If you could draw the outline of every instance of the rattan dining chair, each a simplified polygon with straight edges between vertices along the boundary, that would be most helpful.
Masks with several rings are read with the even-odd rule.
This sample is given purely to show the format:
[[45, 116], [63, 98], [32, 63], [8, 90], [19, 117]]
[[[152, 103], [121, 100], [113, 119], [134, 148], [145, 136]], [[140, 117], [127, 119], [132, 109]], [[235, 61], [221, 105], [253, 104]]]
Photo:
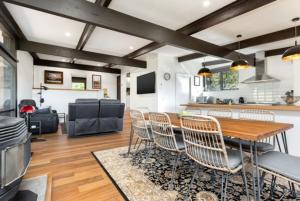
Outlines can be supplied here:
[[[248, 109], [246, 110], [242, 110], [239, 114], [239, 119], [244, 120], [263, 121], [270, 122], [274, 122], [275, 120], [275, 116], [273, 112], [264, 110]], [[259, 153], [263, 153], [274, 150], [275, 146], [275, 138], [278, 136], [272, 136], [257, 142], [257, 152]], [[250, 152], [251, 147], [251, 143], [253, 147], [253, 145], [250, 141], [246, 141], [233, 138], [225, 138], [225, 144], [238, 149], [240, 148], [240, 142], [242, 145], [243, 151]], [[279, 147], [279, 141], [277, 140]]]
[[[143, 143], [144, 143], [147, 151], [146, 159], [145, 160], [145, 164], [146, 164], [150, 155], [151, 149], [151, 143], [153, 143], [153, 136], [151, 130], [152, 129], [148, 126], [146, 121], [145, 120], [144, 114], [142, 111], [138, 110], [130, 110], [130, 114], [132, 126], [133, 131], [136, 136], [137, 134], [138, 139], [140, 139], [142, 144]], [[138, 150], [137, 148], [136, 152]]]
[[234, 174], [241, 171], [244, 184], [247, 191], [247, 185], [245, 172], [243, 166], [243, 158], [239, 151], [231, 149], [226, 149], [220, 125], [217, 119], [213, 117], [209, 116], [183, 116], [181, 119], [181, 124], [185, 146], [185, 151], [189, 158], [190, 158], [196, 162], [197, 166], [190, 184], [189, 190], [185, 200], [189, 200], [189, 193], [192, 185], [199, 170], [199, 165], [205, 166], [214, 170], [218, 170], [222, 172], [221, 200], [226, 200], [227, 196], [228, 179], [229, 175]]
[[[295, 184], [299, 186], [300, 186], [300, 174], [299, 170], [300, 164], [300, 157], [293, 156], [288, 154], [276, 151], [271, 151], [258, 156], [258, 169], [264, 173], [268, 173], [272, 175], [271, 184], [270, 199], [273, 200], [273, 194], [276, 182], [277, 177], [281, 178], [289, 182], [289, 188], [290, 192], [294, 197], [295, 200], [299, 200], [299, 195], [297, 198], [297, 193], [295, 193], [294, 183]], [[285, 194], [284, 194], [280, 200], [284, 199]]]
[[169, 187], [171, 190], [173, 187], [177, 169], [177, 165], [180, 159], [181, 155], [184, 150], [184, 144], [181, 133], [176, 135], [173, 129], [170, 118], [169, 117], [166, 113], [156, 113], [150, 112], [149, 114], [149, 118], [151, 126], [152, 134], [153, 134], [154, 142], [157, 146], [165, 150], [171, 151], [176, 153], [176, 156], [175, 161], [173, 165], [172, 172], [172, 176]]
[[208, 116], [212, 116], [218, 118], [232, 118], [233, 116], [232, 110], [228, 109], [219, 108], [217, 109], [210, 109], [207, 114]]

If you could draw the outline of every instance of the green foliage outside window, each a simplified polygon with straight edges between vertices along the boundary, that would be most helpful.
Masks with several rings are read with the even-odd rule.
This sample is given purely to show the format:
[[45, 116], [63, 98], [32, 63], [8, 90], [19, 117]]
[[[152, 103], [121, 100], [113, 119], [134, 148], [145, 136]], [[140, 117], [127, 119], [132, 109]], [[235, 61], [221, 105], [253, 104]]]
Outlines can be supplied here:
[[72, 89], [77, 90], [85, 90], [85, 83], [72, 83]]
[[213, 73], [212, 77], [206, 78], [204, 79], [204, 83], [205, 91], [212, 91], [229, 90], [233, 90], [238, 89], [239, 79], [239, 73], [235, 71], [233, 71], [227, 70], [229, 71], [219, 72]]

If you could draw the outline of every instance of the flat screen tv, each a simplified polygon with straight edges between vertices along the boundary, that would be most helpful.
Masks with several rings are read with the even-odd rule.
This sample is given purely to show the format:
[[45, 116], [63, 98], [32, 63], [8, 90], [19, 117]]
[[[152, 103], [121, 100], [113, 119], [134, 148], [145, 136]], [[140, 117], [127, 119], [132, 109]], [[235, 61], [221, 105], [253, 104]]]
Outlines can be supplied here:
[[146, 94], [155, 93], [155, 72], [150, 72], [152, 73], [145, 74], [137, 77], [137, 94]]

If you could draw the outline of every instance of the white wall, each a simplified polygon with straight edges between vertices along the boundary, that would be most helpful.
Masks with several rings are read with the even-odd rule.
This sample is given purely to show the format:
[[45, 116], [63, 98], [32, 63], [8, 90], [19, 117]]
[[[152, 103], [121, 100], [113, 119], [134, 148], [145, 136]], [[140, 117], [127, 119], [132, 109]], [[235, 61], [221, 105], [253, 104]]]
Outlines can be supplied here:
[[17, 51], [17, 58], [19, 62], [17, 64], [17, 100], [18, 104], [22, 99], [31, 99], [32, 97], [33, 77], [33, 59], [31, 55], [27, 52], [21, 51]]
[[[225, 99], [233, 98], [235, 102], [238, 102], [239, 97], [245, 97], [246, 101], [253, 102], [279, 102], [283, 103], [280, 96], [283, 96], [286, 91], [294, 89], [295, 85], [294, 80], [294, 76], [300, 73], [293, 73], [295, 68], [296, 62], [293, 63], [289, 62], [284, 62], [281, 60], [281, 56], [274, 56], [266, 58], [266, 69], [268, 74], [280, 80], [280, 82], [264, 83], [250, 84], [246, 84], [240, 83], [238, 86], [238, 90], [219, 91], [209, 92], [203, 92], [203, 88], [199, 89], [194, 94], [192, 98], [195, 102], [195, 96], [201, 96], [201, 94], [205, 96], [212, 96], [216, 98]], [[255, 67], [250, 69], [244, 70], [239, 71], [239, 81], [241, 82], [255, 75]], [[191, 61], [182, 63], [185, 67], [189, 69], [192, 75], [197, 73], [201, 66], [195, 62]], [[300, 94], [300, 86], [299, 88], [299, 96]]]
[[[93, 90], [92, 87], [92, 75], [101, 75], [102, 81], [102, 89], [107, 88], [109, 97], [113, 99], [117, 99], [117, 74], [104, 73], [98, 72], [85, 71], [72, 69], [68, 69], [48, 67], [38, 66], [34, 66], [34, 80], [33, 84], [34, 88], [39, 88], [41, 83], [51, 89], [43, 92], [43, 96], [45, 100], [44, 106], [50, 106], [59, 112], [68, 113], [68, 103], [73, 102], [78, 98], [103, 98], [103, 90]], [[58, 71], [62, 71], [64, 74], [64, 81], [62, 85], [54, 84], [44, 84], [44, 70]], [[87, 90], [92, 90], [94, 91], [77, 91], [69, 90], [73, 88], [72, 87], [72, 76], [79, 77], [85, 77], [87, 80]], [[39, 98], [38, 94], [39, 90], [35, 89], [33, 91], [33, 98], [38, 102]]]
[[[130, 108], [147, 107], [152, 111], [171, 112], [176, 112], [176, 102], [175, 95], [176, 89], [176, 74], [190, 75], [192, 79], [195, 75], [191, 72], [193, 69], [180, 64], [175, 57], [170, 56], [162, 54], [150, 54], [147, 58], [147, 69], [127, 68], [122, 69], [121, 82], [121, 92], [122, 102], [126, 102], [126, 74], [130, 71], [130, 86], [131, 90], [130, 103]], [[138, 95], [136, 92], [137, 87], [136, 84], [136, 78], [141, 75], [149, 73], [154, 71], [156, 72], [156, 93], [150, 94], [146, 94]], [[167, 81], [164, 79], [164, 73], [171, 73], [171, 79]], [[192, 87], [192, 94], [200, 90], [201, 86], [199, 87]], [[193, 83], [193, 79], [191, 82]]]

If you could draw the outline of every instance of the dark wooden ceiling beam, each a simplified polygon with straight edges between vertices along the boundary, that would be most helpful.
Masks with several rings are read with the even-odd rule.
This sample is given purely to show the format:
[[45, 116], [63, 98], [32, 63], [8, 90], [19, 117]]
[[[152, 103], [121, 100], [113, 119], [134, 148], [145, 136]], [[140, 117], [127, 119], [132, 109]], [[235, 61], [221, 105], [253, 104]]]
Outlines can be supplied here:
[[206, 56], [206, 55], [198, 53], [193, 53], [191, 54], [186, 55], [179, 57], [178, 58], [178, 62], [182, 62], [195, 59], [198, 58]]
[[34, 65], [42, 66], [55, 67], [63, 68], [80, 70], [89, 71], [102, 72], [116, 74], [121, 74], [121, 70], [120, 69], [106, 68], [93, 66], [87, 65], [76, 64], [63, 62], [53, 61], [47, 60], [35, 59], [34, 61]]
[[273, 2], [277, 0], [250, 0], [252, 1], [246, 0], [237, 0], [232, 3], [227, 5], [216, 11], [211, 13], [206, 16], [187, 25], [176, 31], [178, 31], [187, 35], [191, 35], [203, 30], [231, 19], [261, 7]]
[[124, 58], [116, 56], [109, 55], [91, 52], [86, 51], [82, 51], [69, 48], [52, 45], [34, 42], [30, 41], [24, 41], [26, 40], [22, 41], [19, 41], [18, 45], [18, 49], [20, 50], [32, 52], [45, 54], [64, 57], [69, 58], [74, 58], [93, 61], [100, 62], [117, 64], [118, 65], [131, 66], [141, 68], [146, 68], [146, 62], [144, 61], [133, 59]]
[[271, 50], [265, 51], [265, 56], [268, 57], [272, 56], [283, 55], [284, 52], [289, 48], [291, 47], [286, 47], [284, 48], [275, 49]]
[[[86, 23], [88, 23], [105, 28], [128, 34], [154, 41], [160, 43], [164, 43], [175, 46], [196, 51], [201, 53], [232, 60], [238, 56], [237, 52], [232, 51], [227, 49], [207, 42], [172, 30], [119, 12], [107, 8], [94, 6], [92, 3], [81, 0], [63, 0], [65, 1], [57, 0], [5, 0], [5, 1], [22, 6], [48, 13]], [[254, 62], [253, 58], [248, 58], [248, 56], [244, 55], [251, 63]]]
[[[243, 40], [240, 42], [241, 48], [242, 49], [255, 46], [278, 41], [288, 39], [295, 37], [295, 27], [291, 27], [291, 28], [286, 29], [270, 33], [255, 37]], [[225, 47], [232, 50], [237, 50], [238, 48], [238, 44], [236, 43], [232, 43], [224, 46]], [[300, 31], [300, 26], [296, 26], [298, 34]]]
[[[241, 49], [247, 48], [259, 45], [275, 42], [292, 38], [295, 36], [295, 28], [293, 27], [286, 29], [270, 33], [255, 37], [247, 39], [240, 41]], [[189, 54], [191, 55], [190, 59], [188, 59], [190, 55], [186, 55], [183, 57], [188, 58], [184, 60], [183, 61], [181, 57], [178, 58], [178, 61], [181, 62], [186, 61], [203, 57], [203, 56], [198, 54], [198, 58], [197, 56], [192, 56], [194, 54]], [[236, 50], [238, 49], [238, 45], [235, 41], [235, 43], [228, 44], [224, 46], [222, 47], [224, 47], [231, 50]], [[298, 34], [300, 31], [300, 26], [296, 26]]]
[[203, 65], [207, 66], [211, 66], [223, 64], [226, 64], [231, 63], [227, 60], [213, 60], [215, 61], [211, 61], [203, 62]]
[[[86, 24], [76, 47], [77, 50], [82, 50], [90, 38], [96, 27], [95, 25], [90, 24]], [[97, 6], [108, 7], [110, 4], [112, 0], [97, 0], [95, 3]]]
[[[177, 31], [187, 35], [191, 35], [195, 33], [203, 30], [238, 16], [251, 11], [268, 4], [273, 2], [276, 0], [263, 0], [265, 1], [257, 0], [238, 0], [234, 2], [225, 6], [220, 9], [197, 20], [177, 30]], [[129, 58], [135, 58], [142, 55], [164, 46], [166, 44], [162, 43], [153, 42], [125, 56]], [[200, 56], [201, 54], [197, 54]]]

